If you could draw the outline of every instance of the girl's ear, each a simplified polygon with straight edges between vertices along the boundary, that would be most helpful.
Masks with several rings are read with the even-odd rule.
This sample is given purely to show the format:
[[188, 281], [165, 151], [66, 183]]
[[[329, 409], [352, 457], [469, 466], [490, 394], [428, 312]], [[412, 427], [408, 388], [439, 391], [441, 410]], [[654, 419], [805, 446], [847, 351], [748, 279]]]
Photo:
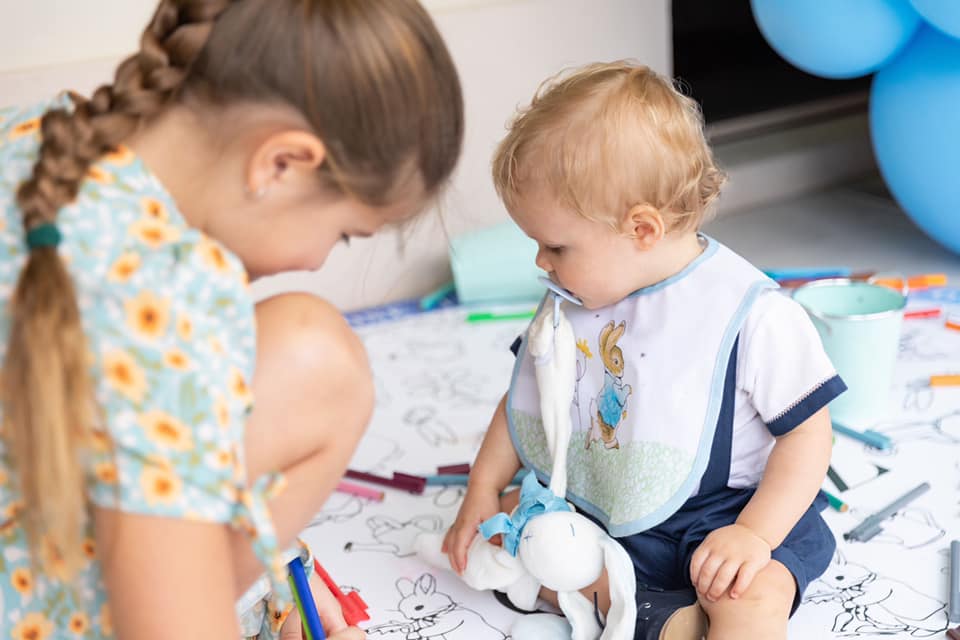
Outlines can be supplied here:
[[643, 250], [651, 249], [665, 236], [667, 231], [665, 222], [659, 210], [649, 205], [634, 205], [626, 214], [620, 223], [620, 231], [625, 235], [635, 240], [639, 248]]
[[306, 131], [293, 129], [273, 133], [262, 139], [255, 149], [249, 160], [246, 171], [245, 184], [247, 192], [258, 198], [295, 180], [314, 173], [323, 162], [326, 156], [326, 149], [322, 141], [313, 134]]

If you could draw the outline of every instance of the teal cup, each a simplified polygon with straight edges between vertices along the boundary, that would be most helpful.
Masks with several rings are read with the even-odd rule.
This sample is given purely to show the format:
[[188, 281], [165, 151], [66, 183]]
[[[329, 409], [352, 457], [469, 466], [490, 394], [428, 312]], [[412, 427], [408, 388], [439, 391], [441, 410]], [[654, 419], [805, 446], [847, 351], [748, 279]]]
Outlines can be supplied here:
[[899, 346], [906, 294], [877, 284], [846, 279], [832, 279], [809, 283], [795, 290], [793, 298], [804, 307], [818, 330], [827, 354], [849, 389], [832, 401], [830, 407], [832, 420], [842, 425], [863, 428], [886, 417]]

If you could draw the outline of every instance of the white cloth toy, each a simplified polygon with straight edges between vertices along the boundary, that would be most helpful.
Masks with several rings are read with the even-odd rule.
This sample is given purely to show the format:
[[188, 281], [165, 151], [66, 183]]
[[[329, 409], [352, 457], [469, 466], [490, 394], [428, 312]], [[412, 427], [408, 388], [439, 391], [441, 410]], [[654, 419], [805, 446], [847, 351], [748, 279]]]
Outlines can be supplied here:
[[[481, 533], [487, 538], [498, 533], [504, 536], [504, 548], [494, 546], [478, 535], [469, 548], [463, 579], [471, 588], [504, 590], [513, 604], [525, 610], [533, 610], [540, 585], [557, 592], [559, 604], [572, 629], [571, 640], [628, 640], [633, 638], [636, 622], [635, 579], [632, 561], [622, 546], [592, 521], [574, 511], [562, 498], [567, 490], [566, 455], [571, 433], [571, 410], [575, 385], [576, 345], [572, 328], [562, 312], [558, 297], [552, 309], [546, 303], [528, 331], [528, 349], [534, 355], [544, 429], [553, 463], [549, 489], [542, 487], [532, 472], [524, 480], [519, 504], [512, 514], [499, 514], [481, 525]], [[607, 572], [611, 601], [603, 629], [598, 625], [593, 603], [579, 592], [600, 578], [605, 568]], [[436, 566], [449, 568], [449, 561], [440, 551], [442, 535], [421, 535], [416, 545], [422, 557]], [[550, 619], [529, 617], [513, 631], [515, 640], [540, 639], [553, 635], [544, 625], [550, 625]]]

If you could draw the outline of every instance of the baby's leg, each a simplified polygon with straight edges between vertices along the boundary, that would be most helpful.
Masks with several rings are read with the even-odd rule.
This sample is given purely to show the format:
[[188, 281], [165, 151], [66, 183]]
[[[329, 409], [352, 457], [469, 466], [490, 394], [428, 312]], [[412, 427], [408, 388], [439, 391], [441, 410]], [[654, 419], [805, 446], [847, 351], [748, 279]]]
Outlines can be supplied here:
[[747, 591], [735, 600], [726, 595], [714, 603], [702, 597], [700, 603], [709, 618], [708, 640], [721, 640], [749, 638], [753, 640], [783, 640], [787, 638], [787, 623], [796, 592], [796, 584], [793, 576], [784, 565], [772, 559], [767, 566], [755, 577]]
[[[270, 471], [281, 471], [288, 482], [284, 491], [269, 503], [280, 546], [285, 549], [320, 509], [340, 478], [368, 422], [373, 407], [373, 385], [364, 347], [335, 308], [316, 297], [299, 294], [288, 294], [266, 300], [256, 307], [257, 333], [256, 370], [253, 382], [255, 405], [246, 425], [245, 447], [249, 482]], [[232, 538], [238, 596], [265, 570], [253, 553], [249, 538], [244, 533], [234, 532]]]

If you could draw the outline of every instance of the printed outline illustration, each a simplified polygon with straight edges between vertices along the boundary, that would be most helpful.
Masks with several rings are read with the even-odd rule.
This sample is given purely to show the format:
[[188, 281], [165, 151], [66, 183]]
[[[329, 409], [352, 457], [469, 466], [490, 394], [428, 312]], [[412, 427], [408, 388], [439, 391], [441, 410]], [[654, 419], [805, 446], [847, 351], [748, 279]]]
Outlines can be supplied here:
[[415, 555], [414, 543], [417, 536], [425, 532], [437, 532], [443, 529], [443, 522], [440, 516], [435, 514], [417, 515], [406, 521], [401, 521], [389, 516], [379, 515], [370, 518], [365, 522], [375, 542], [358, 542], [348, 541], [344, 547], [344, 552], [356, 552], [365, 551], [391, 554], [399, 558], [407, 557]]
[[448, 640], [482, 640], [487, 639], [506, 640], [507, 635], [486, 621], [483, 615], [455, 601], [447, 594], [437, 590], [436, 577], [430, 573], [423, 573], [415, 581], [408, 578], [399, 578], [395, 584], [401, 597], [396, 609], [405, 619], [400, 621], [394, 620], [367, 628], [367, 636], [389, 636], [404, 640], [425, 640], [429, 639]]
[[438, 409], [430, 405], [418, 405], [410, 408], [405, 413], [402, 420], [404, 424], [414, 428], [422, 440], [431, 447], [438, 448], [444, 446], [453, 446], [458, 444], [459, 440], [454, 430], [446, 423], [437, 417]]
[[[822, 605], [827, 604], [839, 605], [840, 610], [835, 616], [831, 631], [838, 637], [850, 637], [862, 635], [882, 635], [907, 634], [911, 637], [931, 637], [943, 633], [948, 626], [946, 603], [918, 591], [904, 582], [883, 576], [859, 563], [848, 561], [838, 549], [826, 573], [812, 582], [803, 600], [804, 604]], [[857, 570], [851, 579], [852, 570]]]

